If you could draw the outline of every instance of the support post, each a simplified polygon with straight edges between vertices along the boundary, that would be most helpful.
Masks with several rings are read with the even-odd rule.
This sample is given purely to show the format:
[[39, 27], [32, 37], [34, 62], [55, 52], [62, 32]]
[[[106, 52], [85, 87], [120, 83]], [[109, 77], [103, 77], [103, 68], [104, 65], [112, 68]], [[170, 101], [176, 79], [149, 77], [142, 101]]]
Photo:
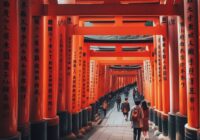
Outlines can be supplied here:
[[1, 1], [0, 2], [0, 14], [1, 12], [0, 20], [1, 24], [0, 25], [1, 30], [0, 35], [0, 91], [0, 126], [0, 139], [15, 140], [20, 140], [20, 136], [17, 130], [18, 108], [18, 75], [19, 43], [19, 33], [18, 29], [19, 25], [19, 19], [18, 14], [19, 16], [17, 0], [3, 0]]
[[168, 23], [169, 28], [168, 29], [169, 47], [169, 64], [170, 62], [169, 68], [169, 72], [170, 78], [169, 76], [170, 82], [170, 111], [168, 115], [169, 116], [168, 123], [168, 130], [169, 138], [173, 140], [177, 139], [176, 138], [176, 114], [179, 110], [179, 87], [179, 81], [178, 76], [179, 72], [178, 61], [178, 42], [176, 25], [177, 19], [176, 17], [168, 17]]
[[32, 89], [32, 56], [31, 37], [31, 16], [30, 1], [28, 0], [20, 0], [18, 1], [19, 7], [19, 17], [19, 44], [20, 44], [19, 49], [19, 88], [18, 103], [19, 101], [18, 110], [18, 129], [21, 133], [21, 139], [24, 140], [30, 140], [31, 136], [30, 129], [30, 118], [29, 114], [30, 110], [30, 93]]
[[184, 1], [184, 11], [185, 31], [185, 35], [186, 55], [186, 71], [187, 91], [187, 113], [188, 118], [187, 123], [185, 126], [185, 139], [188, 140], [197, 139], [197, 132], [200, 127], [199, 124], [199, 81], [198, 77], [199, 71], [199, 66], [198, 68], [199, 63], [198, 40], [198, 23], [196, 18], [194, 17], [198, 17], [198, 3], [199, 2], [190, 0], [191, 1]]
[[187, 122], [187, 108], [184, 106], [187, 106], [187, 96], [186, 87], [186, 60], [185, 56], [186, 52], [185, 47], [185, 36], [184, 21], [183, 17], [178, 17], [177, 21], [178, 31], [178, 47], [179, 65], [179, 111], [176, 115], [176, 139], [179, 140], [185, 139], [185, 134], [184, 127]]

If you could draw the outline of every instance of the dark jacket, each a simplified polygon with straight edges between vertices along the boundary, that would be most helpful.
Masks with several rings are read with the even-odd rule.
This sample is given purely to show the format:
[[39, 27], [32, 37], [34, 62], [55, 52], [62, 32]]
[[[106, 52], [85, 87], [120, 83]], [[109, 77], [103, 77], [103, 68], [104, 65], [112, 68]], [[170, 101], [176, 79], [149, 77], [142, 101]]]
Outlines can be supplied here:
[[121, 97], [119, 96], [117, 96], [116, 102], [119, 103], [121, 103]]
[[122, 103], [121, 108], [122, 112], [124, 113], [128, 113], [130, 110], [130, 105], [128, 101], [126, 101]]

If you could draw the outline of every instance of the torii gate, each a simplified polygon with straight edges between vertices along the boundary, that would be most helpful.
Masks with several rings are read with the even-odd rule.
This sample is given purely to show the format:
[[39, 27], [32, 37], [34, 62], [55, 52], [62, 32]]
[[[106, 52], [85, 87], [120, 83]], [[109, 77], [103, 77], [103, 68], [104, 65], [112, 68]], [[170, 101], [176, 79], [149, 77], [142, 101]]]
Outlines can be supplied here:
[[[126, 27], [90, 27], [86, 27], [78, 26], [79, 19], [71, 16], [151, 16], [184, 15], [185, 19], [178, 23], [185, 21], [185, 25], [181, 24], [181, 28], [185, 27], [185, 33], [186, 35], [182, 41], [186, 41], [186, 48], [190, 51], [186, 52], [186, 60], [180, 64], [185, 62], [186, 68], [189, 73], [186, 77], [185, 83], [187, 83], [187, 92], [183, 88], [183, 97], [180, 93], [180, 100], [174, 95], [172, 95], [172, 104], [170, 110], [173, 114], [170, 114], [170, 130], [173, 130], [173, 124], [175, 124], [175, 116], [177, 104], [175, 101], [180, 101], [181, 114], [178, 119], [183, 120], [182, 116], [188, 116], [188, 123], [185, 127], [186, 133], [186, 138], [190, 139], [188, 135], [192, 134], [192, 139], [197, 139], [197, 129], [199, 129], [199, 91], [198, 87], [199, 83], [199, 74], [198, 69], [199, 65], [198, 58], [198, 35], [197, 29], [198, 25], [195, 19], [198, 15], [197, 1], [177, 1], [173, 4], [173, 0], [168, 0], [165, 5], [163, 0], [160, 4], [137, 4], [127, 5], [119, 4], [121, 0], [104, 0], [102, 4], [76, 4], [73, 0], [66, 4], [60, 5], [54, 0], [48, 2], [48, 0], [34, 1], [13, 0], [7, 1], [0, 1], [0, 7], [2, 15], [0, 18], [3, 26], [1, 34], [4, 38], [0, 43], [6, 47], [1, 47], [1, 52], [6, 52], [1, 54], [1, 74], [3, 78], [1, 78], [1, 83], [2, 94], [0, 94], [0, 101], [4, 105], [0, 107], [2, 117], [0, 120], [0, 138], [10, 137], [20, 139], [17, 130], [17, 124], [20, 124], [20, 130], [24, 136], [31, 134], [23, 133], [28, 131], [31, 123], [33, 139], [41, 139], [46, 137], [46, 131], [49, 139], [58, 139], [58, 134], [57, 99], [58, 93], [56, 90], [58, 81], [62, 81], [64, 84], [66, 79], [71, 82], [70, 89], [70, 97], [67, 93], [67, 98], [74, 101], [68, 101], [65, 107], [66, 101], [62, 101], [62, 105], [59, 111], [63, 111], [65, 116], [67, 106], [69, 109], [70, 118], [74, 122], [79, 121], [78, 114], [81, 109], [80, 98], [80, 87], [74, 90], [73, 86], [80, 85], [81, 73], [81, 65], [79, 60], [82, 60], [81, 53], [82, 55], [83, 37], [77, 35], [90, 35], [99, 34], [106, 35], [101, 29], [108, 30], [108, 34], [131, 35], [137, 34], [142, 35], [150, 33], [152, 35], [162, 35], [162, 37], [156, 37], [154, 41], [156, 48], [154, 52], [156, 62], [151, 62], [155, 72], [154, 77], [156, 80], [154, 85], [158, 85], [159, 89], [154, 86], [155, 94], [155, 123], [158, 123], [159, 130], [163, 130], [166, 135], [166, 117], [169, 110], [169, 100], [168, 93], [162, 94], [161, 91], [167, 89], [167, 84], [165, 67], [167, 62], [167, 57], [161, 58], [161, 54], [167, 56], [167, 44], [174, 39], [172, 37], [169, 41], [166, 32], [167, 26], [166, 21], [161, 20], [161, 23], [154, 27], [145, 27], [146, 31], [142, 31], [138, 29], [133, 30]], [[58, 59], [59, 57], [58, 52], [63, 55], [62, 65], [69, 75], [64, 77], [65, 80], [57, 79], [58, 70]], [[56, 16], [68, 16], [66, 26], [60, 31], [58, 36], [58, 28]], [[77, 123], [71, 125], [72, 121], [70, 119], [69, 124], [70, 132], [76, 132], [79, 128]], [[19, 57], [22, 68], [18, 69], [18, 63]], [[187, 115], [183, 104], [187, 102]], [[20, 83], [20, 94], [18, 94], [18, 80]], [[62, 45], [70, 46], [66, 50], [62, 48]], [[37, 130], [42, 135], [35, 135]], [[172, 131], [173, 135], [169, 134], [174, 139], [174, 131]], [[59, 49], [56, 47], [59, 39]], [[63, 61], [68, 61], [67, 67]], [[63, 38], [67, 37], [67, 44]], [[167, 96], [166, 100], [161, 97]], [[181, 2], [184, 2], [184, 9]], [[45, 122], [48, 121], [48, 128]], [[110, 11], [111, 3], [113, 7]], [[19, 37], [19, 32], [23, 35]], [[183, 51], [178, 52], [183, 55]], [[180, 84], [184, 82], [184, 77]], [[18, 70], [20, 74], [18, 79]], [[79, 0], [80, 3], [85, 1]], [[32, 56], [35, 58], [31, 61]], [[183, 135], [182, 131], [178, 132]], [[180, 34], [184, 35], [184, 31]], [[163, 53], [161, 49], [165, 49]], [[63, 52], [67, 51], [67, 55]], [[29, 112], [31, 113], [30, 118], [29, 117]], [[20, 119], [17, 121], [18, 115]], [[20, 18], [18, 13], [21, 13]], [[20, 50], [20, 55], [17, 54]], [[160, 76], [155, 75], [160, 73]], [[26, 75], [27, 79], [23, 77]], [[181, 43], [179, 45], [183, 47]]]

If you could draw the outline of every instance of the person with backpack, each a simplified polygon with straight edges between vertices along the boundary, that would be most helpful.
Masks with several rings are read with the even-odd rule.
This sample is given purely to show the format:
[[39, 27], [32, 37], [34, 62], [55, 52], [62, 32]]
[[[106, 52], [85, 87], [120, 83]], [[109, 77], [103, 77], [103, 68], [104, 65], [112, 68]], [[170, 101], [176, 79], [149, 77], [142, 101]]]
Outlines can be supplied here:
[[143, 111], [140, 105], [141, 100], [140, 102], [140, 100], [135, 100], [135, 104], [131, 110], [130, 121], [132, 122], [132, 126], [134, 130], [134, 140], [140, 140], [142, 128], [143, 128], [143, 120], [144, 116]]
[[120, 94], [119, 96], [118, 94], [116, 100], [117, 106], [117, 110], [120, 111], [121, 98]]
[[128, 98], [126, 97], [124, 102], [122, 104], [121, 109], [122, 111], [126, 121], [128, 120], [128, 116], [130, 109], [130, 105], [128, 101]]
[[146, 101], [144, 101], [146, 100], [142, 101], [142, 105], [141, 105], [143, 112], [144, 116], [143, 121], [143, 126], [142, 131], [144, 138], [148, 138], [149, 125], [148, 120], [149, 122], [149, 108]]

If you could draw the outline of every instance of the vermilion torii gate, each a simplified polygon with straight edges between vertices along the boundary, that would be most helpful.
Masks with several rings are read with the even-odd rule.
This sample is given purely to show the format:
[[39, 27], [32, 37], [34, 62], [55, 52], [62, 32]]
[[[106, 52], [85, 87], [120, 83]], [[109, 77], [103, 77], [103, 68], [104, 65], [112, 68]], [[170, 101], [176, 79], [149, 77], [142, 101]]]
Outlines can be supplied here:
[[[112, 92], [114, 92], [126, 85], [130, 84], [134, 81], [137, 81], [139, 91], [144, 94], [151, 106], [150, 120], [155, 123], [158, 128], [163, 134], [171, 139], [183, 140], [181, 139], [194, 140], [199, 139], [198, 135], [200, 126], [199, 65], [199, 38], [200, 26], [197, 21], [200, 19], [199, 8], [200, 10], [199, 1], [191, 0], [162, 1], [154, 0], [123, 1], [119, 0], [91, 0], [87, 1], [83, 0], [69, 0], [64, 2], [64, 4], [60, 4], [55, 0], [1, 0], [0, 3], [0, 73], [0, 139], [13, 140], [30, 140], [57, 140], [61, 137], [69, 136], [67, 138], [81, 137], [89, 127], [95, 116], [97, 103], [99, 99]], [[121, 43], [115, 44], [116, 48], [116, 52], [95, 52], [89, 50], [89, 44], [84, 42], [84, 35], [149, 35], [153, 36], [153, 42], [148, 46], [149, 51], [127, 52], [123, 52]], [[142, 68], [133, 72], [129, 72], [129, 76], [123, 72], [116, 72], [108, 67], [115, 65], [134, 65], [139, 64]], [[84, 27], [84, 21], [114, 21], [113, 26], [106, 23], [101, 24], [97, 24], [92, 27]], [[153, 21], [154, 25], [148, 27], [143, 24], [147, 20]], [[124, 21], [143, 21], [142, 24], [132, 23], [128, 23]]]

